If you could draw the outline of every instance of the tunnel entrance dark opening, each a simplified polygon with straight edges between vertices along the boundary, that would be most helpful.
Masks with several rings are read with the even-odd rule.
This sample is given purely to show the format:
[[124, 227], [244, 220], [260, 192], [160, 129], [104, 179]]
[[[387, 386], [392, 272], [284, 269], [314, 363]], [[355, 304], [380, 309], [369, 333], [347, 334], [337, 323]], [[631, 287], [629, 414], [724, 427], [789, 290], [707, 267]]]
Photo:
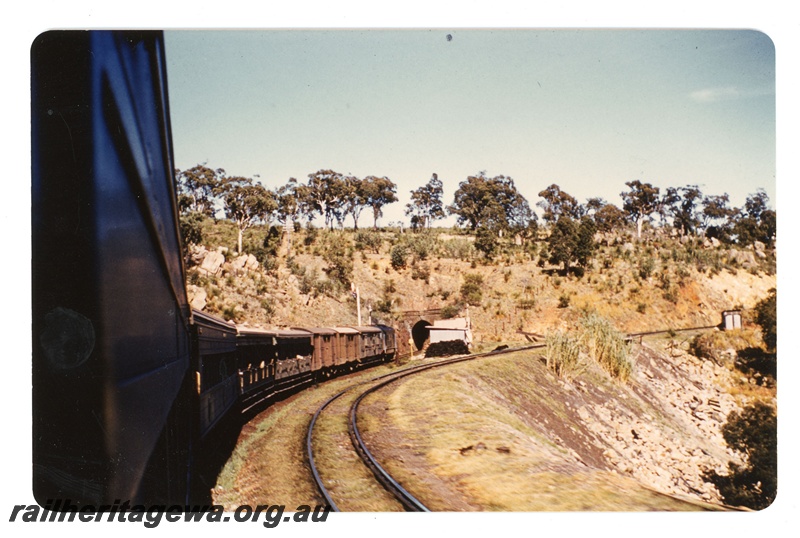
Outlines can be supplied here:
[[427, 327], [431, 325], [431, 323], [425, 320], [421, 320], [413, 326], [411, 333], [414, 344], [417, 350], [421, 350], [424, 346], [429, 337], [430, 331]]

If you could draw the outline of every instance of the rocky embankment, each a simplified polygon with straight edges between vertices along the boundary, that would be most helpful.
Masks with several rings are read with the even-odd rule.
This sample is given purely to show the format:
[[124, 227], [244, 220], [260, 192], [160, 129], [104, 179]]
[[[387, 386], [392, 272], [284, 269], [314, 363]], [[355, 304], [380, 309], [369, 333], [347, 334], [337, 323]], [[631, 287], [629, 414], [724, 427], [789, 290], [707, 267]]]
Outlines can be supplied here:
[[636, 373], [617, 398], [590, 400], [576, 409], [581, 420], [592, 433], [602, 440], [604, 459], [619, 473], [632, 476], [642, 483], [665, 493], [685, 495], [706, 501], [719, 502], [719, 494], [713, 486], [702, 479], [703, 471], [711, 468], [724, 473], [730, 460], [740, 463], [740, 455], [728, 448], [720, 431], [729, 413], [740, 408], [740, 403], [725, 389], [742, 381], [730, 370], [711, 361], [699, 359], [681, 350], [657, 350], [647, 344], [638, 348]]
[[590, 511], [689, 510], [722, 508], [721, 495], [703, 476], [710, 469], [727, 475], [729, 462], [743, 463], [741, 454], [730, 449], [721, 434], [730, 412], [739, 411], [755, 399], [774, 399], [774, 380], [760, 381], [741, 373], [728, 362], [699, 359], [679, 347], [680, 338], [650, 337], [630, 349], [636, 362], [631, 377], [624, 383], [614, 379], [585, 354], [582, 365], [565, 377], [557, 377], [546, 365], [539, 350], [525, 351], [475, 361], [409, 378], [375, 406], [379, 418], [366, 434], [372, 442], [371, 449], [401, 483], [405, 480], [420, 492], [440, 491], [426, 499], [435, 510], [564, 511]]

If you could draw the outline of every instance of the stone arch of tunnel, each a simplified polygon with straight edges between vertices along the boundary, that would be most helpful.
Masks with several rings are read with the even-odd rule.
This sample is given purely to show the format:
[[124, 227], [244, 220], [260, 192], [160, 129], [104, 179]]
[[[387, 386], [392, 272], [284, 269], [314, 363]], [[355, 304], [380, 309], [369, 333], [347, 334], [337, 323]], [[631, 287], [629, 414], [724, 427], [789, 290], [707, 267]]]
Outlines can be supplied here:
[[414, 324], [411, 331], [411, 335], [415, 346], [417, 350], [421, 350], [430, 336], [430, 331], [427, 327], [431, 325], [431, 323], [423, 319]]

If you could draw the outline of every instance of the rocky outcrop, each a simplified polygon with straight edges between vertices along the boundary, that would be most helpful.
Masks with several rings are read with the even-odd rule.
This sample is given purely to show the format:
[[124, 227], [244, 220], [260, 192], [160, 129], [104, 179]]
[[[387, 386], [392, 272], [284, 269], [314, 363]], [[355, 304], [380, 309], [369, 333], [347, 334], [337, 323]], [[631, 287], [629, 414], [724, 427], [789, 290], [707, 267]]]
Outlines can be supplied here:
[[204, 288], [193, 285], [188, 285], [187, 288], [188, 299], [192, 308], [198, 310], [203, 310], [207, 303], [207, 293]]
[[[668, 356], [643, 345], [638, 350], [636, 372], [622, 398], [588, 399], [576, 408], [580, 421], [594, 436], [596, 445], [602, 447], [606, 464], [620, 474], [631, 476], [657, 490], [667, 493], [694, 497], [705, 501], [720, 502], [719, 494], [714, 486], [703, 480], [703, 472], [710, 468], [724, 474], [728, 461], [740, 462], [740, 456], [729, 448], [722, 436], [721, 428], [730, 412], [739, 408], [736, 399], [720, 388], [730, 382], [730, 371], [710, 361], [704, 361], [679, 350]], [[643, 403], [642, 411], [637, 413], [627, 404], [631, 397]]]
[[214, 251], [207, 254], [203, 260], [202, 264], [200, 266], [200, 270], [208, 274], [218, 274], [225, 260], [225, 256], [219, 251]]
[[214, 251], [210, 251], [202, 246], [193, 246], [189, 252], [188, 261], [188, 266], [198, 266], [198, 270], [205, 275], [219, 275], [222, 267], [225, 262], [225, 252], [227, 252], [227, 248], [219, 247]]
[[231, 269], [236, 274], [240, 274], [247, 271], [254, 271], [259, 268], [259, 264], [256, 258], [251, 254], [242, 254], [231, 262]]
[[728, 263], [735, 263], [745, 269], [757, 268], [756, 256], [752, 250], [741, 251], [734, 249], [730, 249], [728, 252]]

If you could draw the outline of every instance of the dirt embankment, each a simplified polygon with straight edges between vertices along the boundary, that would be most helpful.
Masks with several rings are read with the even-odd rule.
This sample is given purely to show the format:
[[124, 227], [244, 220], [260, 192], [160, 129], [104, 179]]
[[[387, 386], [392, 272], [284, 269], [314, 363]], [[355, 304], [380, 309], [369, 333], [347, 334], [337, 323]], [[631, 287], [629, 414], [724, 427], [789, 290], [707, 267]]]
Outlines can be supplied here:
[[[651, 339], [635, 349], [636, 363], [631, 380], [622, 385], [590, 362], [571, 379], [556, 378], [533, 353], [498, 357], [412, 378], [377, 396], [367, 430], [378, 454], [403, 483], [424, 483], [439, 496], [413, 493], [437, 510], [687, 510], [719, 502], [718, 492], [701, 478], [705, 469], [723, 470], [739, 457], [727, 448], [720, 432], [728, 413], [745, 405], [760, 388], [731, 368], [695, 358], [664, 340]], [[606, 319], [621, 333], [718, 324], [722, 309], [751, 308], [777, 284], [774, 272], [724, 268], [716, 272], [678, 263], [653, 250], [656, 267], [651, 274], [643, 275], [640, 256], [615, 257], [608, 247], [582, 278], [563, 276], [530, 260], [483, 265], [455, 259], [430, 258], [405, 269], [392, 268], [387, 252], [354, 256], [353, 279], [359, 287], [365, 319], [370, 306], [389, 301], [394, 312], [439, 308], [458, 302], [465, 274], [481, 275], [481, 302], [470, 306], [475, 342], [523, 342], [518, 330], [547, 334], [555, 329], [572, 330], [586, 310]], [[334, 381], [319, 391], [305, 393], [264, 413], [249, 425], [216, 493], [226, 506], [265, 498], [288, 505], [316, 500], [304, 466], [301, 430], [321, 396], [340, 381]], [[336, 298], [306, 291], [299, 277], [284, 266], [274, 274], [242, 272], [204, 281], [219, 308], [234, 306], [238, 316], [249, 323], [277, 326], [321, 326], [355, 324], [355, 301], [346, 293]], [[322, 274], [323, 264], [317, 255], [296, 254], [295, 264]], [[774, 387], [755, 396], [773, 400]], [[687, 503], [663, 495], [685, 496]]]
[[[538, 350], [493, 357], [434, 370], [392, 385], [363, 401], [360, 426], [373, 454], [405, 487], [434, 511], [630, 511], [647, 510], [680, 511], [723, 509], [718, 492], [701, 478], [705, 469], [725, 470], [729, 461], [740, 462], [740, 455], [728, 449], [720, 430], [728, 414], [756, 398], [775, 402], [775, 385], [761, 386], [726, 364], [695, 358], [669, 337], [651, 337], [634, 347], [635, 368], [626, 384], [615, 380], [588, 358], [570, 378], [559, 378], [547, 369]], [[319, 502], [303, 457], [305, 428], [310, 414], [329, 393], [390, 368], [386, 366], [345, 377], [302, 393], [265, 411], [249, 424], [214, 493], [215, 500], [227, 506], [268, 501], [287, 505]], [[342, 495], [359, 494], [337, 476], [330, 478]], [[331, 431], [336, 444], [348, 443], [344, 425]], [[376, 506], [366, 502], [359, 510], [382, 510]]]
[[[696, 358], [682, 351], [666, 349], [666, 341], [651, 341], [637, 347], [635, 372], [626, 385], [613, 380], [595, 365], [587, 364], [584, 371], [570, 380], [556, 378], [532, 352], [494, 358], [441, 370], [405, 381], [388, 394], [379, 424], [366, 434], [380, 458], [401, 481], [421, 488], [411, 492], [437, 510], [557, 511], [562, 510], [688, 510], [719, 508], [719, 492], [701, 478], [705, 469], [725, 470], [729, 461], [740, 461], [740, 456], [728, 449], [720, 431], [728, 412], [739, 408], [746, 400], [731, 394], [742, 380], [729, 368]], [[450, 499], [434, 495], [435, 491], [456, 492]]]
[[[637, 245], [629, 256], [618, 256], [612, 247], [602, 247], [583, 277], [565, 276], [550, 266], [540, 267], [536, 260], [511, 258], [486, 264], [432, 255], [423, 260], [412, 260], [406, 268], [392, 267], [387, 243], [381, 253], [365, 252], [354, 255], [351, 281], [360, 290], [362, 322], [367, 323], [370, 311], [375, 319], [392, 325], [407, 311], [463, 306], [462, 286], [467, 274], [480, 278], [480, 294], [470, 296], [469, 310], [476, 342], [524, 342], [519, 330], [543, 334], [555, 329], [569, 329], [586, 309], [607, 319], [620, 331], [633, 332], [719, 324], [722, 310], [752, 307], [777, 285], [774, 271], [738, 268], [730, 263], [717, 270], [663, 258], [668, 253], [654, 250], [649, 254], [647, 245]], [[218, 275], [207, 274], [196, 267], [190, 270], [198, 284], [190, 286], [190, 299], [201, 297], [206, 310], [245, 324], [277, 327], [351, 325], [357, 323], [355, 300], [348, 290], [335, 293], [316, 290], [297, 274], [301, 270], [324, 279], [326, 264], [318, 254], [293, 253], [293, 269], [283, 259], [274, 271], [226, 268], [229, 264], [221, 265]], [[652, 260], [654, 269], [646, 273], [642, 268], [643, 260]], [[720, 255], [717, 250], [709, 249], [706, 255]]]

